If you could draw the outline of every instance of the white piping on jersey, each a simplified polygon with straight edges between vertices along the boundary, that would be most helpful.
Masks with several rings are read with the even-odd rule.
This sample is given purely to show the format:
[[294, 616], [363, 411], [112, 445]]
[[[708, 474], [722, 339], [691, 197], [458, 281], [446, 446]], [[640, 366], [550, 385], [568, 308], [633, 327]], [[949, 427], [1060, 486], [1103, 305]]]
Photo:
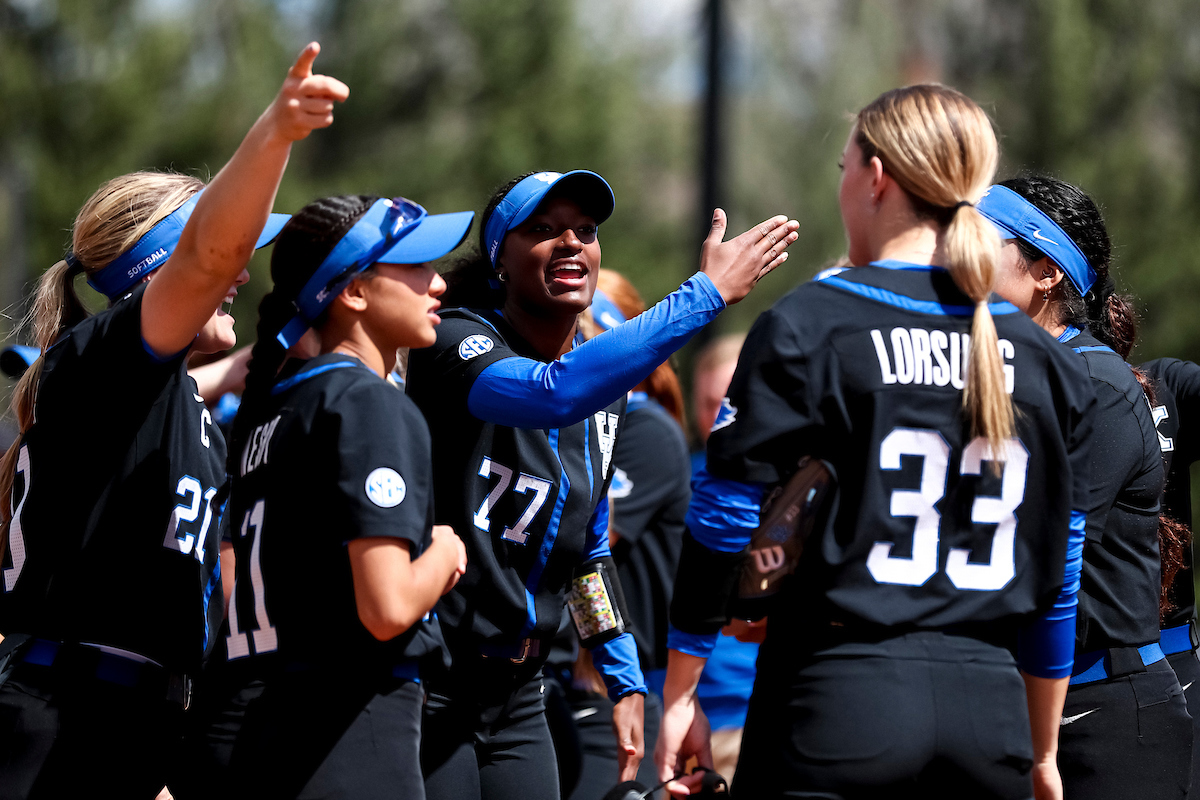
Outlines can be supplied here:
[[79, 642], [83, 646], [97, 649], [104, 653], [121, 657], [138, 663], [149, 664], [162, 668], [162, 665], [151, 659], [134, 652], [111, 646], [85, 642]]

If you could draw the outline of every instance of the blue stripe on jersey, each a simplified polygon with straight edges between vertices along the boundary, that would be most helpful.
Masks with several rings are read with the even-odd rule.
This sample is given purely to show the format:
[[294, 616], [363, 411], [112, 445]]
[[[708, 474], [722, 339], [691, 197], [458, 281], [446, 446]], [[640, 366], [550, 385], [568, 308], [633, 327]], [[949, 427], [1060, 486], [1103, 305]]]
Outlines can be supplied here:
[[[869, 299], [906, 310], [933, 315], [966, 317], [974, 315], [974, 305], [949, 305], [934, 301], [917, 300], [888, 290], [849, 281], [835, 275], [823, 279], [820, 282]], [[1018, 308], [1005, 301], [996, 303], [989, 303], [988, 308], [992, 315], [1002, 315], [1018, 313]]]
[[1086, 513], [1079, 511], [1071, 511], [1069, 533], [1064, 572], [1064, 583], [1056, 602], [1049, 610], [1019, 632], [1017, 660], [1020, 668], [1025, 672], [1036, 677], [1056, 679], [1070, 677], [1073, 668], [1076, 620], [1085, 535]]
[[565, 503], [570, 490], [570, 482], [559, 451], [560, 430], [556, 428], [549, 431], [548, 442], [556, 458], [559, 462], [561, 472], [557, 496], [550, 521], [542, 540], [537, 558], [526, 580], [527, 620], [520, 637], [526, 637], [535, 628], [537, 620], [534, 596], [537, 591], [541, 577], [558, 534]]
[[893, 270], [920, 271], [931, 272], [936, 271], [947, 272], [946, 268], [939, 266], [917, 264], [894, 259], [883, 259], [876, 261], [870, 262], [870, 266], [874, 266]]
[[588, 478], [589, 498], [594, 494], [594, 482], [592, 462], [590, 450], [590, 426], [591, 418], [584, 419], [584, 434], [585, 450], [584, 454], [585, 458], [586, 473]]
[[292, 377], [279, 382], [271, 389], [271, 395], [277, 395], [304, 381], [331, 370], [347, 368], [367, 368], [363, 365], [353, 362], [335, 362], [298, 373]]
[[626, 409], [627, 413], [640, 409], [650, 404], [651, 400], [646, 392], [633, 391], [629, 393]]
[[204, 590], [202, 603], [203, 607], [204, 635], [204, 648], [202, 652], [208, 653], [208, 645], [211, 633], [209, 626], [209, 616], [208, 612], [211, 596], [216, 587], [221, 583], [221, 563], [219, 555], [208, 583]]
[[748, 545], [751, 532], [758, 526], [764, 487], [763, 483], [747, 483], [715, 478], [705, 468], [697, 472], [692, 481], [693, 496], [685, 518], [685, 524], [694, 539], [709, 549], [719, 552], [738, 552]]
[[610, 506], [607, 496], [603, 496], [589, 522], [589, 533], [592, 541], [590, 550], [583, 557], [588, 561], [604, 557], [611, 557], [612, 553], [610, 548], [608, 532], [610, 512]]
[[685, 654], [703, 658], [709, 658], [716, 646], [719, 633], [705, 634], [694, 634], [684, 632], [669, 624], [667, 644], [668, 648]]
[[1074, 326], [1068, 326], [1061, 334], [1056, 337], [1058, 341], [1065, 343], [1075, 338], [1081, 334], [1081, 330]]
[[1095, 352], [1108, 352], [1114, 355], [1119, 355], [1111, 348], [1104, 345], [1096, 345], [1092, 346], [1087, 346], [1072, 348], [1076, 353]]

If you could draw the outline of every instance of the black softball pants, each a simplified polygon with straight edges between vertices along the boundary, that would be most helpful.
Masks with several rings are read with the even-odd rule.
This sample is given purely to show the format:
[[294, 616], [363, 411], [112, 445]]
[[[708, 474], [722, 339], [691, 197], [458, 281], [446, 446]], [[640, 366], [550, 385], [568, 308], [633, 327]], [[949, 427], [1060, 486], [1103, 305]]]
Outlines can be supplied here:
[[824, 798], [840, 800], [887, 797], [1022, 800], [1032, 797], [1032, 749], [1024, 683], [1008, 650], [976, 639], [936, 632], [917, 632], [873, 641], [840, 641], [803, 652], [792, 636], [769, 637], [760, 652], [758, 677], [750, 703], [739, 763], [732, 788], [735, 798]]

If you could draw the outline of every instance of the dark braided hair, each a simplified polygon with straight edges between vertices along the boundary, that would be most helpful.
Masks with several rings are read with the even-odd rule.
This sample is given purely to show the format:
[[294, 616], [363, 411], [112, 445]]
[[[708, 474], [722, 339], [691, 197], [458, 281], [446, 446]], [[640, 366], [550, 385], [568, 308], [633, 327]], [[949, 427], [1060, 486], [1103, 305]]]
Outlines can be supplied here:
[[[1090, 331], [1093, 336], [1127, 359], [1136, 341], [1137, 317], [1130, 296], [1117, 294], [1111, 271], [1112, 248], [1101, 213], [1090, 197], [1076, 186], [1045, 175], [1027, 174], [1000, 183], [1017, 193], [1052, 219], [1079, 247], [1098, 276], [1090, 292], [1082, 296], [1070, 279], [1059, 282], [1063, 296], [1060, 322]], [[1048, 255], [1019, 238], [1017, 243], [1023, 258], [1031, 262]]]
[[[355, 195], [319, 199], [302, 208], [284, 227], [274, 245], [271, 262], [272, 291], [263, 297], [258, 309], [255, 344], [252, 351], [241, 408], [235, 420], [229, 451], [229, 473], [237, 478], [241, 452], [256, 416], [253, 409], [267, 398], [286, 357], [286, 351], [276, 336], [296, 314], [295, 298], [336, 244], [371, 207], [378, 197]], [[323, 312], [312, 325], [320, 329], [328, 316]], [[370, 268], [361, 274], [371, 274]]]
[[479, 245], [477, 250], [457, 260], [451, 270], [443, 276], [447, 284], [447, 288], [441, 299], [443, 307], [491, 309], [503, 307], [506, 297], [504, 285], [497, 280], [494, 268], [487, 255], [486, 227], [489, 219], [503, 198], [519, 183], [537, 172], [527, 172], [511, 179], [496, 189], [491, 196], [481, 218], [479, 226]]

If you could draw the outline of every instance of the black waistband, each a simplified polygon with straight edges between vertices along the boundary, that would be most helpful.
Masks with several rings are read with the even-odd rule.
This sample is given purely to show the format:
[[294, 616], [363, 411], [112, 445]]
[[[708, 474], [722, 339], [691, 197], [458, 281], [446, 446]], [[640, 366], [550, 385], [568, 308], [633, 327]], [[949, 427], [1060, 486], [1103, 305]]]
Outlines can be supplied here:
[[95, 680], [143, 692], [176, 705], [185, 711], [190, 705], [192, 690], [192, 678], [186, 674], [176, 673], [154, 663], [139, 661], [120, 654], [104, 651], [96, 647], [37, 638], [32, 638], [23, 648], [19, 656], [22, 666], [45, 669], [72, 680]]

